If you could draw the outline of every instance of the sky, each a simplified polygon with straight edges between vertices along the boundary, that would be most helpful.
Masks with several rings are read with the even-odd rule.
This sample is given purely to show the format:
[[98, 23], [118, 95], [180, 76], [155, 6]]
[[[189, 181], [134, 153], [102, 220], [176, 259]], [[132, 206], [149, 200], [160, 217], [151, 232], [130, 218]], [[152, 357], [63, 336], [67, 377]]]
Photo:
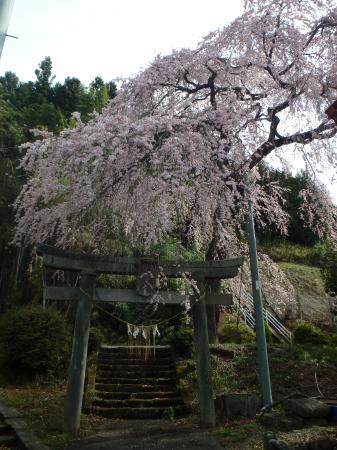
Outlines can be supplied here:
[[57, 80], [62, 82], [66, 76], [76, 76], [87, 86], [98, 74], [106, 80], [129, 77], [137, 73], [151, 62], [158, 53], [169, 54], [175, 48], [193, 47], [210, 31], [222, 27], [231, 21], [243, 11], [243, 0], [212, 0], [208, 3], [200, 0], [117, 0], [15, 0], [13, 11], [7, 34], [18, 36], [18, 40], [7, 38], [0, 63], [0, 75], [9, 70], [15, 72], [22, 81], [35, 79], [34, 71], [44, 56], [51, 56], [54, 72]]
[[[125, 0], [119, 1], [111, 0], [14, 0], [14, 6], [7, 34], [18, 36], [18, 40], [7, 37], [0, 62], [0, 75], [9, 70], [15, 72], [22, 81], [35, 80], [34, 71], [46, 55], [51, 57], [56, 81], [63, 82], [66, 76], [78, 77], [86, 86], [99, 74], [105, 81], [131, 77], [149, 65], [157, 54], [169, 54], [174, 49], [194, 47], [209, 32], [223, 27], [243, 12], [243, 0], [169, 0]], [[333, 184], [329, 183], [328, 187], [337, 205], [337, 181]], [[323, 176], [324, 181], [334, 175], [329, 172], [329, 177]], [[299, 169], [295, 161], [294, 168]]]

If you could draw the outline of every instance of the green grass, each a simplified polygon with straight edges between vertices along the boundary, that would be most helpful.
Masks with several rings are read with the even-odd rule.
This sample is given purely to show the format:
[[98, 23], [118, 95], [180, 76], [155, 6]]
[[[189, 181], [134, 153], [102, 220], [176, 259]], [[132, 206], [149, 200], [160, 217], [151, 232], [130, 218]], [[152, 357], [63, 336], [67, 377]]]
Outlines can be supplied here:
[[263, 438], [263, 433], [265, 429], [262, 425], [258, 424], [254, 419], [245, 419], [241, 420], [236, 420], [226, 424], [226, 425], [219, 428], [216, 434], [216, 438], [223, 444], [226, 449], [231, 450], [233, 449], [238, 450], [244, 450], [261, 449]]
[[321, 255], [321, 251], [318, 245], [314, 247], [309, 247], [285, 241], [276, 241], [271, 243], [265, 244], [261, 244], [258, 246], [258, 250], [269, 255], [275, 262], [285, 262], [308, 265], [311, 266], [320, 267], [322, 262]]
[[219, 334], [219, 341], [225, 343], [230, 342], [239, 344], [244, 343], [251, 343], [255, 342], [255, 333], [249, 328], [245, 324], [232, 322], [226, 322], [220, 327]]
[[309, 291], [312, 296], [321, 297], [325, 297], [326, 295], [324, 288], [324, 283], [321, 274], [320, 269], [316, 267], [313, 267], [302, 264], [287, 262], [282, 262], [278, 264], [281, 269], [285, 272], [287, 276], [294, 286], [297, 291], [306, 293]]
[[[233, 421], [218, 429], [214, 435], [227, 450], [262, 450], [263, 433], [271, 430], [253, 420], [246, 419]], [[318, 439], [327, 438], [334, 439], [336, 432], [335, 426], [311, 426], [294, 430], [286, 431], [274, 429], [278, 438], [283, 441], [292, 448], [297, 448], [307, 442], [314, 441]]]
[[[15, 409], [22, 414], [27, 424], [40, 440], [52, 450], [64, 450], [70, 438], [67, 434], [63, 433], [64, 403], [67, 385], [67, 379], [58, 379], [53, 377], [45, 378], [27, 379], [21, 373], [20, 377], [0, 371], [0, 398], [7, 405]], [[80, 436], [96, 433], [97, 427], [106, 419], [95, 416], [82, 414]], [[88, 372], [89, 374], [89, 384], [95, 369], [93, 363], [95, 358], [89, 358]], [[87, 401], [91, 399], [86, 398]]]
[[319, 268], [306, 265], [288, 262], [282, 262], [278, 264], [294, 287], [295, 289], [297, 303], [298, 305], [299, 317], [316, 324], [323, 323], [327, 324], [331, 322], [330, 302], [325, 292], [323, 279]]
[[[321, 390], [329, 396], [337, 396], [337, 387], [335, 382], [337, 367], [337, 351], [336, 347], [324, 345], [285, 345], [269, 345], [269, 359], [272, 389], [275, 398], [280, 398], [294, 391], [299, 390], [305, 394], [317, 396], [318, 394], [315, 378], [316, 374]], [[229, 349], [234, 350], [235, 356], [232, 360], [225, 360], [217, 355], [212, 355], [213, 381], [214, 394], [229, 393], [259, 392], [259, 375], [255, 345], [236, 345], [232, 344]], [[219, 346], [227, 349], [228, 346]], [[187, 380], [193, 381], [188, 376]]]
[[8, 405], [16, 409], [23, 414], [27, 423], [40, 439], [44, 443], [54, 450], [63, 450], [70, 438], [62, 432], [63, 421], [64, 395], [66, 386], [64, 381], [51, 379], [47, 381], [39, 380], [22, 383], [17, 385], [6, 382], [1, 383], [0, 392], [0, 397]]
[[246, 438], [250, 435], [255, 433], [261, 430], [261, 426], [254, 421], [247, 419], [245, 420], [241, 420], [233, 421], [224, 428], [219, 432], [220, 436], [227, 439], [229, 441], [238, 441]]
[[[274, 399], [276, 400], [296, 390], [300, 390], [304, 394], [312, 396], [318, 395], [315, 377], [315, 373], [320, 387], [324, 394], [332, 398], [337, 396], [336, 378], [337, 364], [337, 348], [328, 346], [296, 345], [270, 345], [269, 352], [271, 380]], [[53, 450], [63, 450], [70, 438], [62, 432], [64, 404], [64, 397], [66, 390], [66, 380], [46, 379], [16, 383], [11, 382], [3, 377], [0, 381], [0, 397], [9, 405], [22, 412], [28, 424], [41, 440]], [[255, 345], [232, 344], [228, 346], [221, 345], [217, 346], [234, 352], [235, 357], [231, 359], [225, 359], [220, 356], [212, 356], [214, 394], [224, 393], [259, 392], [259, 379]], [[260, 425], [256, 424], [254, 420], [245, 420], [231, 423], [218, 429], [223, 442], [233, 445], [225, 448], [231, 449], [256, 448], [254, 442], [250, 442], [246, 447], [241, 447], [241, 442], [247, 442], [253, 434], [260, 435]], [[183, 381], [182, 387], [189, 390], [186, 396], [190, 399], [193, 411], [198, 411], [197, 398], [197, 388], [195, 366], [193, 360], [185, 360], [184, 367], [180, 368], [180, 374]], [[80, 434], [82, 436], [96, 433], [98, 429], [107, 419], [83, 415]], [[194, 415], [192, 420], [199, 421], [198, 417]]]

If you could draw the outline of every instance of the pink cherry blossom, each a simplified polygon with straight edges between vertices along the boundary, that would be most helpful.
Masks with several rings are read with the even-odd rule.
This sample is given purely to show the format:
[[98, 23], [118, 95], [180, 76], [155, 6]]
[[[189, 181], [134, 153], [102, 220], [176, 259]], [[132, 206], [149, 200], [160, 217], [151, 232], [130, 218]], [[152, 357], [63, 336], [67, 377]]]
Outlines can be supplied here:
[[[324, 111], [337, 96], [337, 15], [336, 2], [332, 0], [247, 0], [244, 14], [222, 30], [209, 34], [194, 50], [184, 49], [167, 56], [158, 56], [148, 68], [122, 86], [117, 95], [100, 115], [95, 115], [88, 124], [82, 123], [78, 114], [74, 113], [77, 124], [74, 129], [67, 129], [58, 136], [43, 132], [40, 139], [28, 145], [20, 166], [27, 172], [28, 180], [16, 202], [17, 242], [48, 241], [60, 246], [79, 247], [85, 236], [86, 247], [98, 252], [112, 252], [114, 239], [126, 240], [130, 245], [147, 249], [168, 234], [183, 230], [187, 238], [208, 251], [209, 257], [217, 257], [224, 247], [227, 254], [234, 251], [236, 231], [242, 226], [246, 200], [242, 194], [244, 185], [250, 184], [257, 220], [266, 226], [271, 222], [286, 231], [287, 217], [282, 208], [282, 190], [275, 184], [263, 190], [258, 183], [258, 165], [272, 154], [284, 161], [284, 150], [288, 148], [303, 159], [312, 174], [320, 166], [337, 167], [336, 124], [325, 119]], [[336, 209], [325, 192], [313, 184], [312, 193], [303, 193], [303, 206], [323, 235], [336, 239], [337, 221]]]

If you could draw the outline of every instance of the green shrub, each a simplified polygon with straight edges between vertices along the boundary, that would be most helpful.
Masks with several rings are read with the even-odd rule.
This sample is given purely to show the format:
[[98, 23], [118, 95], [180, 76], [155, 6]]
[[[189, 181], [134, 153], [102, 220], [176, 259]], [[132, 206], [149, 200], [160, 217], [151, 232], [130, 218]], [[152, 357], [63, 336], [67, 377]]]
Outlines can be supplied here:
[[0, 323], [0, 345], [2, 348], [2, 354], [3, 364], [6, 368], [17, 371], [25, 371], [34, 374], [43, 374], [49, 371], [57, 371], [64, 369], [65, 365], [65, 359], [69, 352], [70, 344], [70, 336], [68, 327], [64, 318], [55, 308], [49, 307], [45, 310], [40, 306], [30, 306], [11, 310], [2, 317]]
[[330, 242], [326, 242], [321, 245], [322, 251], [322, 259], [323, 261], [321, 269], [322, 278], [323, 278], [325, 286], [325, 291], [330, 295], [336, 296], [337, 294], [337, 251]]
[[232, 323], [226, 323], [221, 329], [219, 333], [219, 341], [222, 343], [239, 343], [237, 344], [246, 343], [251, 343], [255, 342], [255, 333], [247, 326], [243, 324], [239, 323], [240, 324]]
[[173, 421], [175, 417], [175, 411], [173, 407], [168, 407], [163, 411], [162, 418], [162, 419], [167, 420]]
[[171, 336], [168, 336], [168, 341], [171, 346], [173, 350], [178, 356], [187, 357], [191, 355], [193, 348], [193, 344], [194, 340], [193, 335], [193, 331], [191, 328], [183, 327], [178, 330], [173, 332]]
[[104, 335], [102, 331], [99, 328], [95, 327], [91, 327], [90, 330], [88, 346], [88, 353], [89, 355], [95, 352], [98, 352], [100, 348], [104, 341]]
[[303, 344], [307, 344], [322, 345], [330, 343], [330, 339], [328, 334], [317, 327], [307, 322], [303, 322], [296, 325], [293, 331], [293, 338], [295, 343]]
[[329, 345], [334, 346], [332, 347], [337, 347], [337, 335], [336, 333], [332, 333], [329, 337]]
[[273, 335], [271, 329], [268, 325], [265, 324], [265, 330], [266, 342], [268, 343], [272, 343], [273, 341]]

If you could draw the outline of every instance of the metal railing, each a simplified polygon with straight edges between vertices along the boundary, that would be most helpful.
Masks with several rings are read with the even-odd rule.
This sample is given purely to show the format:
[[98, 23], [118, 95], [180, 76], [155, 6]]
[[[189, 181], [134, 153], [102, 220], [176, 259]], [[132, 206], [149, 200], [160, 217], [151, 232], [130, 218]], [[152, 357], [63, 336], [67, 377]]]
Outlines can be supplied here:
[[[263, 316], [266, 323], [271, 329], [271, 331], [283, 340], [289, 343], [292, 343], [292, 333], [272, 314], [263, 307]], [[247, 324], [250, 328], [255, 329], [255, 318], [253, 313], [254, 309], [254, 303], [252, 295], [248, 293], [245, 297], [240, 299], [245, 303], [239, 305], [243, 321]]]

